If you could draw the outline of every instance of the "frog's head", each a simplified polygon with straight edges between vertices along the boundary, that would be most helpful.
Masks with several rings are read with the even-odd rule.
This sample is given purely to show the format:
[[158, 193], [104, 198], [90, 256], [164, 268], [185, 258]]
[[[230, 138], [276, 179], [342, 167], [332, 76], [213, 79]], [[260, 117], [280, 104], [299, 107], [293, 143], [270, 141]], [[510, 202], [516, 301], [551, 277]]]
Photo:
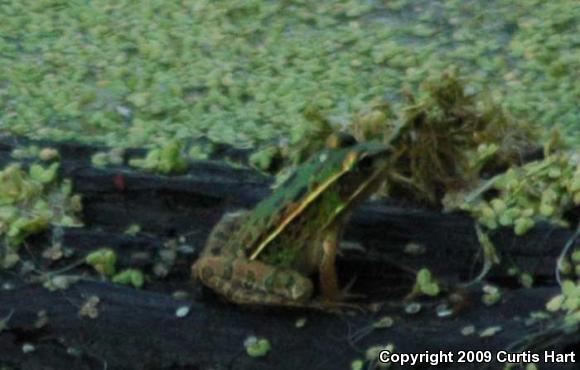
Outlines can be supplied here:
[[357, 143], [355, 139], [345, 134], [333, 134], [327, 142], [327, 147], [313, 156], [299, 167], [274, 193], [259, 204], [253, 213], [258, 222], [264, 222], [269, 225], [261, 228], [269, 229], [271, 224], [287, 224], [297, 217], [303, 215], [305, 210], [312, 207], [323, 208], [325, 216], [331, 221], [344, 211], [353, 208], [375, 191], [382, 181], [387, 168], [392, 151], [391, 146], [378, 142]]
[[357, 143], [353, 138], [343, 134], [330, 137], [327, 143], [327, 148], [316, 154], [303, 164], [270, 196], [258, 204], [249, 217], [248, 224], [252, 225], [251, 230], [267, 230], [263, 233], [255, 232], [241, 237], [245, 245], [254, 246], [250, 259], [254, 259], [295, 220], [306, 220], [312, 225], [318, 225], [322, 228], [340, 219], [372, 194], [381, 183], [388, 166], [391, 153], [391, 146], [376, 142]]
[[325, 169], [333, 174], [326, 174], [321, 170], [320, 176], [322, 180], [322, 186], [337, 194], [341, 205], [337, 207], [336, 212], [340, 213], [345, 209], [351, 209], [367, 198], [376, 190], [383, 180], [389, 165], [389, 160], [392, 154], [392, 146], [374, 141], [357, 144], [355, 140], [343, 136], [337, 139], [331, 137], [327, 143], [337, 143], [337, 146], [321, 153], [321, 157], [327, 154], [328, 158], [322, 158], [326, 164]]

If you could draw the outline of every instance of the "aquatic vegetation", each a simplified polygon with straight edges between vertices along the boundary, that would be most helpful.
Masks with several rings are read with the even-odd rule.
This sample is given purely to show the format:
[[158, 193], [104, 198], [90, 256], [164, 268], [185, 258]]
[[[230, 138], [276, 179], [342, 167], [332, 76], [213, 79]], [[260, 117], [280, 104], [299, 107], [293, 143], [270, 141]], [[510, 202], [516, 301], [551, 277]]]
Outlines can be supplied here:
[[183, 142], [176, 140], [172, 140], [165, 143], [159, 148], [151, 149], [143, 159], [132, 159], [128, 162], [131, 166], [138, 167], [151, 172], [158, 172], [165, 175], [173, 173], [179, 173], [184, 172], [187, 168], [187, 160], [185, 155], [183, 152]]
[[570, 152], [555, 152], [540, 160], [532, 162], [520, 167], [514, 167], [489, 181], [485, 190], [491, 191], [496, 195], [485, 197], [482, 192], [481, 197], [476, 197], [462, 205], [462, 209], [467, 210], [482, 224], [489, 230], [493, 230], [499, 227], [513, 227], [515, 235], [523, 235], [534, 226], [537, 221], [541, 220], [550, 221], [563, 226], [569, 226], [565, 216], [567, 211], [580, 205], [580, 163], [575, 163]]
[[55, 162], [47, 167], [39, 164], [32, 164], [27, 171], [17, 164], [8, 165], [0, 173], [0, 268], [9, 268], [18, 262], [17, 249], [27, 236], [46, 230], [50, 225], [79, 226], [79, 222], [75, 216], [82, 208], [80, 196], [72, 194], [72, 184], [66, 180], [59, 182], [57, 173], [59, 164]]
[[341, 125], [350, 121], [376, 98], [390, 100], [396, 112], [404, 102], [401, 86], [415, 87], [429, 75], [437, 75], [453, 64], [471, 79], [469, 90], [480, 91], [487, 87], [495, 100], [516, 116], [546, 126], [563, 125], [571, 141], [579, 142], [578, 121], [580, 50], [575, 40], [580, 9], [567, 0], [545, 2], [496, 0], [491, 2], [467, 1], [412, 1], [364, 2], [331, 0], [319, 2], [289, 1], [227, 1], [138, 2], [103, 0], [87, 2], [13, 0], [1, 3], [0, 34], [11, 36], [0, 39], [0, 132], [48, 139], [93, 141], [115, 146], [157, 146], [159, 141], [202, 137], [243, 147], [254, 147], [282, 136], [294, 140], [302, 127], [312, 125], [303, 113], [308, 106], [323, 110]]

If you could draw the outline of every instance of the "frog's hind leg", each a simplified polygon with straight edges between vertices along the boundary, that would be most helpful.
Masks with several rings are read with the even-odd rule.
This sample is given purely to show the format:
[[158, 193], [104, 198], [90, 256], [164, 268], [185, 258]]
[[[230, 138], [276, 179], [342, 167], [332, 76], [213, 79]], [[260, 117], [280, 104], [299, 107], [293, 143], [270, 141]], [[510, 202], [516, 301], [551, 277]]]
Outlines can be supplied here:
[[245, 210], [239, 210], [241, 211], [226, 213], [212, 230], [207, 239], [206, 244], [199, 258], [204, 258], [208, 256], [228, 256], [235, 257], [236, 253], [236, 250], [232, 250], [231, 247], [227, 247], [229, 238], [238, 231], [247, 213]]
[[296, 271], [289, 269], [270, 266], [259, 261], [219, 256], [202, 257], [195, 263], [194, 271], [199, 279], [207, 286], [222, 295], [228, 300], [238, 304], [268, 305], [283, 306], [306, 306], [313, 293], [313, 285], [310, 279]]

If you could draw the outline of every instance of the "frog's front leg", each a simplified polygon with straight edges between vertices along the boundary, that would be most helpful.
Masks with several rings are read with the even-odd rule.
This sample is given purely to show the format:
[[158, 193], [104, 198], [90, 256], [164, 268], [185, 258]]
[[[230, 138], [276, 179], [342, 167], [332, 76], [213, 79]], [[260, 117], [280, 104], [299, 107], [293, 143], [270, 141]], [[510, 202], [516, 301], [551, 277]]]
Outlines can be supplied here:
[[319, 271], [320, 287], [324, 301], [331, 303], [338, 302], [340, 294], [338, 284], [338, 279], [336, 269], [336, 257], [340, 235], [340, 232], [336, 230], [328, 233], [323, 240], [322, 246], [323, 250], [322, 258], [320, 262]]
[[290, 306], [306, 306], [313, 293], [313, 285], [311, 280], [296, 271], [290, 269], [271, 266], [260, 261], [220, 256], [207, 256], [199, 259], [193, 267], [194, 275], [201, 280], [204, 284], [234, 303], [243, 304]]

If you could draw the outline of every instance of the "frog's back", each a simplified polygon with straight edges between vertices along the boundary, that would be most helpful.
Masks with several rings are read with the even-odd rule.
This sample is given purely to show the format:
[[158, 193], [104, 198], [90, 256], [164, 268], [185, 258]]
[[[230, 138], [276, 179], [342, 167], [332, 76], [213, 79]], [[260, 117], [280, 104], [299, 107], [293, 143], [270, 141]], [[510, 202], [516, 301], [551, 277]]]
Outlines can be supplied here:
[[[349, 147], [337, 149], [326, 149], [314, 155], [307, 161], [295, 170], [293, 174], [268, 197], [257, 204], [255, 208], [248, 212], [239, 230], [231, 236], [228, 243], [232, 244], [230, 248], [242, 248], [253, 251], [257, 247], [261, 248], [275, 239], [283, 239], [289, 241], [306, 220], [310, 223], [326, 224], [324, 217], [335, 217], [333, 213], [325, 209], [328, 206], [335, 206], [341, 199], [334, 199], [340, 190], [341, 185], [339, 180], [342, 175], [351, 170], [353, 165], [363, 153], [375, 153], [384, 152], [385, 146], [377, 142], [368, 142]], [[335, 187], [334, 191], [328, 191]]]
[[324, 150], [312, 157], [293, 172], [287, 180], [282, 184], [269, 196], [257, 204], [255, 208], [248, 212], [242, 226], [230, 239], [230, 242], [251, 250], [271, 233], [300, 206], [307, 202], [309, 197], [318, 186], [334, 176], [348, 153], [344, 148], [340, 150]]

